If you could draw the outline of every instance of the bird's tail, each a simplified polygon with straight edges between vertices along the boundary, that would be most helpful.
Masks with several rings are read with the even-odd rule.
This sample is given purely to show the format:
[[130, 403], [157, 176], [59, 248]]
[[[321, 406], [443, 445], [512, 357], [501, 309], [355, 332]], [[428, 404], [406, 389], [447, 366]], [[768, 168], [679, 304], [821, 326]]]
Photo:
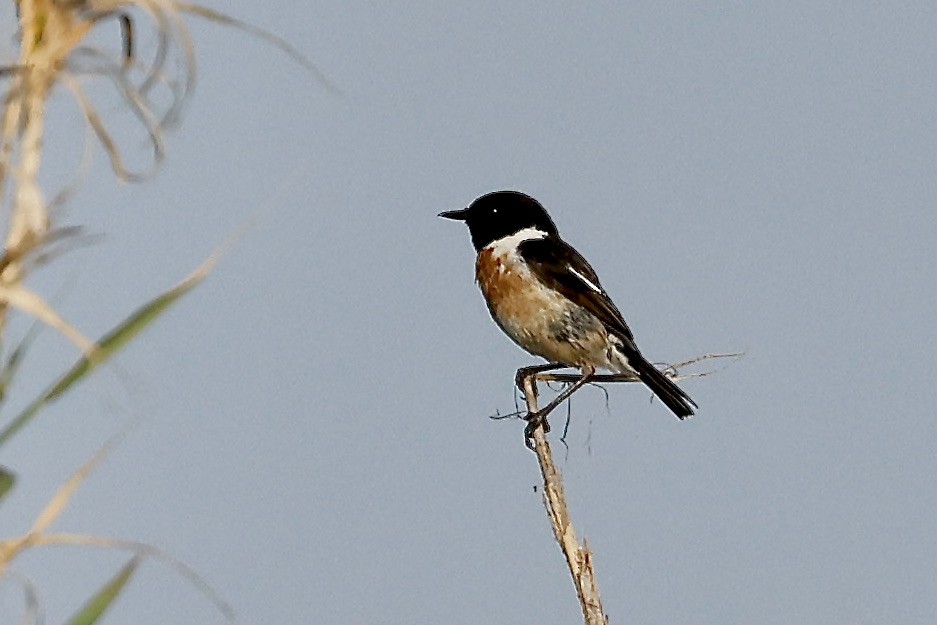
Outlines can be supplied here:
[[628, 359], [628, 364], [635, 371], [642, 382], [681, 420], [693, 415], [697, 404], [672, 380], [666, 376], [638, 353], [631, 355]]

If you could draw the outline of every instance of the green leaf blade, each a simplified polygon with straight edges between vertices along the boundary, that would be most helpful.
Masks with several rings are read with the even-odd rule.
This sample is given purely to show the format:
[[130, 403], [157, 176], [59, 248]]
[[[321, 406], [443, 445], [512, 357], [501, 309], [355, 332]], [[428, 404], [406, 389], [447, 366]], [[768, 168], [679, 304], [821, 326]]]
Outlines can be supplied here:
[[42, 393], [0, 431], [0, 448], [40, 412], [42, 408], [58, 398], [93, 371], [96, 367], [107, 361], [182, 297], [200, 283], [207, 275], [214, 263], [213, 256], [188, 277], [174, 287], [154, 298], [138, 309], [98, 341], [92, 354], [80, 357], [73, 366], [50, 387]]
[[15, 474], [4, 467], [0, 465], [0, 500], [2, 500], [5, 496], [13, 487], [16, 479]]
[[81, 609], [68, 621], [68, 625], [92, 625], [97, 622], [104, 613], [118, 597], [140, 564], [140, 556], [134, 556], [124, 567], [83, 605]]

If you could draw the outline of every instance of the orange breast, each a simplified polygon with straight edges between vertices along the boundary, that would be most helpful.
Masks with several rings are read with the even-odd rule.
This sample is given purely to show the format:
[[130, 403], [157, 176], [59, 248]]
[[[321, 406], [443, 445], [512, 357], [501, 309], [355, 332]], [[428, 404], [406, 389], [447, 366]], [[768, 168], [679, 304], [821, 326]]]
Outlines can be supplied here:
[[598, 320], [590, 315], [580, 313], [577, 307], [557, 293], [543, 286], [519, 256], [513, 253], [497, 254], [492, 249], [483, 249], [478, 256], [476, 264], [476, 278], [486, 300], [493, 319], [510, 338], [527, 351], [551, 361], [580, 366], [587, 363], [599, 367], [607, 367], [606, 358], [607, 333]]
[[531, 287], [529, 271], [517, 260], [506, 256], [498, 256], [491, 250], [486, 249], [479, 254], [476, 265], [476, 279], [493, 313], [498, 318], [526, 318], [537, 314], [541, 304], [530, 293]]

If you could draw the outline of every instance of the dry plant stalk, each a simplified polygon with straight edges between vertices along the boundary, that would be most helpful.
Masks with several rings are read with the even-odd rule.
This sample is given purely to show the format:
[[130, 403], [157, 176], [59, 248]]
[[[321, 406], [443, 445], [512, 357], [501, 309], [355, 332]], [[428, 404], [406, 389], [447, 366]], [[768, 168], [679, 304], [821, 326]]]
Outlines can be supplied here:
[[[120, 161], [110, 136], [75, 77], [84, 73], [108, 75], [103, 63], [89, 71], [82, 70], [76, 60], [83, 53], [103, 60], [107, 55], [85, 45], [85, 38], [100, 20], [117, 15], [116, 11], [134, 0], [16, 0], [19, 28], [20, 54], [16, 65], [0, 68], [0, 78], [8, 82], [4, 91], [0, 116], [0, 200], [9, 201], [2, 257], [0, 261], [0, 338], [4, 334], [9, 308], [15, 307], [65, 335], [88, 356], [94, 355], [94, 345], [67, 323], [41, 296], [24, 285], [29, 270], [48, 261], [50, 245], [78, 232], [76, 228], [57, 228], [39, 182], [45, 131], [46, 104], [51, 92], [60, 85], [71, 90], [84, 115], [86, 124], [93, 130], [115, 164], [118, 175], [128, 180], [118, 166]], [[124, 71], [114, 69], [109, 75], [139, 118], [150, 119], [149, 108], [142, 95], [149, 87], [133, 88]], [[160, 157], [160, 129], [152, 122], [146, 125]], [[133, 65], [129, 60], [124, 64], [128, 68]]]
[[[40, 244], [50, 227], [45, 203], [37, 182], [41, 159], [45, 107], [47, 95], [67, 57], [88, 31], [90, 24], [75, 19], [73, 11], [60, 9], [53, 0], [36, 0], [19, 4], [22, 45], [18, 70], [10, 76], [11, 84], [6, 97], [0, 128], [0, 199], [4, 196], [7, 177], [13, 175], [16, 183], [5, 243], [5, 258], [10, 258], [0, 274], [0, 284], [9, 287], [18, 285], [22, 279], [21, 264], [18, 259]], [[3, 329], [9, 299], [0, 302], [0, 334]]]
[[[57, 226], [54, 208], [70, 196], [79, 180], [47, 201], [39, 182], [46, 128], [47, 99], [56, 88], [68, 90], [78, 106], [90, 137], [95, 137], [107, 155], [118, 179], [133, 182], [143, 181], [164, 158], [163, 133], [176, 122], [195, 81], [195, 49], [183, 16], [187, 14], [248, 32], [279, 47], [315, 75], [316, 67], [285, 41], [263, 30], [202, 6], [172, 0], [13, 0], [17, 12], [19, 55], [15, 64], [0, 66], [0, 203], [4, 212], [0, 220], [0, 347], [12, 342], [5, 336], [10, 308], [16, 308], [66, 336], [84, 352], [77, 362], [10, 421], [0, 422], [0, 447], [48, 404], [62, 396], [96, 367], [112, 356], [171, 305], [205, 278], [219, 257], [217, 252], [181, 283], [145, 303], [96, 343], [87, 339], [25, 283], [31, 271], [58, 257], [64, 240], [73, 241], [81, 228]], [[58, 545], [130, 550], [134, 555], [126, 580], [144, 555], [167, 562], [205, 594], [228, 620], [235, 619], [230, 607], [188, 566], [158, 549], [142, 542], [83, 534], [49, 533], [50, 526], [57, 520], [83, 482], [123, 435], [123, 431], [95, 454], [64, 483], [24, 535], [0, 539], [0, 583], [10, 578], [25, 590], [27, 607], [23, 622], [39, 622], [40, 604], [34, 583], [11, 567], [21, 553], [36, 547]], [[146, 133], [153, 150], [153, 164], [139, 172], [125, 166], [119, 143], [108, 130], [108, 119], [100, 114], [83, 86], [82, 77], [107, 79]], [[111, 20], [122, 24], [122, 53], [95, 46], [86, 37], [97, 25]], [[28, 341], [24, 340], [8, 354], [0, 351], [0, 394], [4, 390]], [[133, 51], [134, 16], [156, 41], [154, 53], [145, 57]], [[13, 486], [15, 474], [0, 465], [0, 500]], [[84, 615], [70, 622], [93, 622]], [[172, 63], [180, 56], [181, 68]], [[116, 591], [104, 604], [114, 601]]]
[[[607, 617], [603, 610], [594, 572], [592, 556], [585, 540], [581, 546], [578, 540], [569, 513], [561, 475], [553, 461], [550, 444], [547, 440], [542, 423], [533, 432], [534, 447], [543, 480], [543, 500], [550, 520], [554, 535], [565, 557], [579, 599], [585, 622], [589, 625], [607, 625]], [[527, 408], [530, 414], [538, 410], [537, 384], [538, 374], [526, 376], [523, 383]]]
[[[533, 432], [533, 442], [543, 480], [543, 499], [555, 537], [565, 557], [577, 594], [586, 625], [607, 625], [607, 616], [603, 610], [594, 572], [592, 554], [585, 539], [580, 545], [571, 521], [561, 475], [553, 461], [552, 452], [544, 428], [545, 420]], [[528, 414], [538, 411], [538, 400], [537, 381], [569, 383], [575, 383], [582, 375], [547, 372], [540, 372], [524, 377], [523, 388]], [[680, 369], [705, 361], [728, 359], [730, 364], [742, 357], [743, 353], [705, 354], [670, 366], [664, 370], [673, 380], [710, 376], [715, 370], [678, 375]], [[624, 374], [595, 375], [591, 382], [640, 382], [636, 375]]]

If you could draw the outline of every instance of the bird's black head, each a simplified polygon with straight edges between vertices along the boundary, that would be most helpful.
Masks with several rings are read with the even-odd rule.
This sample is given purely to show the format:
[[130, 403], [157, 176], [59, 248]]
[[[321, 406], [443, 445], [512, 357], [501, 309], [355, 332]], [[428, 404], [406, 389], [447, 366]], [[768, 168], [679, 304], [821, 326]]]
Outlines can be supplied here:
[[532, 228], [554, 236], [558, 236], [557, 228], [541, 204], [534, 198], [516, 191], [497, 191], [479, 197], [466, 209], [442, 212], [438, 216], [450, 219], [465, 221], [469, 229], [474, 247], [477, 252], [493, 241], [516, 233], [526, 228]]

